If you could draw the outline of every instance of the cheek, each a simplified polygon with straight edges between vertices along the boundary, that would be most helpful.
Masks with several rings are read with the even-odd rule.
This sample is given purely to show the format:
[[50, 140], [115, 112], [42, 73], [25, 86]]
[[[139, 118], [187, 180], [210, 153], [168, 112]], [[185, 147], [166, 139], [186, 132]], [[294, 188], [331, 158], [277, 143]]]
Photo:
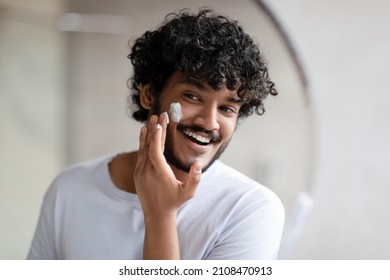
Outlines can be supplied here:
[[225, 137], [223, 138], [228, 138], [230, 139], [234, 133], [236, 126], [234, 121], [234, 123], [228, 122], [229, 123], [220, 124], [220, 133]]
[[177, 134], [177, 125], [178, 124], [174, 123], [171, 119], [170, 122], [167, 127], [167, 131], [166, 133], [167, 137], [171, 137], [172, 139], [172, 137], [176, 132]]
[[223, 139], [226, 140], [230, 141], [230, 140], [235, 132], [237, 123], [237, 120], [235, 119], [229, 118], [220, 123], [220, 133]]
[[183, 119], [190, 119], [196, 117], [198, 113], [195, 106], [189, 106], [188, 104], [182, 103], [181, 103]]

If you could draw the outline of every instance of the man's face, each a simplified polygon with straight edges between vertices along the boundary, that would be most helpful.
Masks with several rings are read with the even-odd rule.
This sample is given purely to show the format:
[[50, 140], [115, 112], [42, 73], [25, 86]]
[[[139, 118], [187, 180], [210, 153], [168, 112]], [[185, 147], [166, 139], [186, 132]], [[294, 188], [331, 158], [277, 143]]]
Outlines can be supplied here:
[[167, 128], [167, 134], [164, 154], [168, 162], [178, 169], [187, 172], [192, 164], [197, 161], [202, 162], [204, 171], [221, 155], [227, 146], [235, 130], [240, 106], [239, 99], [235, 91], [231, 91], [225, 88], [216, 91], [209, 87], [207, 83], [201, 83], [194, 81], [189, 81], [183, 73], [175, 72], [168, 81], [154, 107], [153, 114], [161, 113], [169, 110], [171, 103], [178, 102], [182, 105], [183, 117], [179, 123], [170, 122]]

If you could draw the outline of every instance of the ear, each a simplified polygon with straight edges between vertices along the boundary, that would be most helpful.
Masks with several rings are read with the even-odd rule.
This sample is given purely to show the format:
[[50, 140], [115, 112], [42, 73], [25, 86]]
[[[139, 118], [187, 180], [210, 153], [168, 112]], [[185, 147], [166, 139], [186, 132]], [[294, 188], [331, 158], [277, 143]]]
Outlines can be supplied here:
[[140, 87], [140, 100], [141, 106], [145, 109], [149, 110], [152, 108], [153, 100], [153, 94], [152, 96], [150, 85], [146, 84], [147, 85], [142, 84]]

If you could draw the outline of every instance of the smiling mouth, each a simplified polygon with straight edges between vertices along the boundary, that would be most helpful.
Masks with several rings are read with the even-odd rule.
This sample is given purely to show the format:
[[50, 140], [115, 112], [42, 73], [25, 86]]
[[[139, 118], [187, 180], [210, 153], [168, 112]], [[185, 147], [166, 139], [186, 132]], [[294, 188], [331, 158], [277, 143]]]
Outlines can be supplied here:
[[185, 138], [187, 138], [191, 141], [199, 145], [205, 146], [208, 145], [213, 142], [210, 138], [206, 137], [200, 135], [195, 132], [193, 132], [188, 129], [185, 130], [181, 132], [187, 137]]

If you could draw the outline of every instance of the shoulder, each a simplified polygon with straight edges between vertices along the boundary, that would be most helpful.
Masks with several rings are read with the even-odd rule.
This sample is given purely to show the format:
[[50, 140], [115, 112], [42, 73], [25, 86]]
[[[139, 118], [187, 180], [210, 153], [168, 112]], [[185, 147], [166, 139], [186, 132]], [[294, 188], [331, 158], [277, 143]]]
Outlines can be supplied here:
[[86, 161], [69, 166], [56, 176], [50, 186], [46, 194], [46, 197], [61, 196], [79, 192], [84, 188], [100, 180], [102, 176], [101, 172], [99, 172], [100, 168], [104, 168], [101, 166], [109, 162], [113, 155], [107, 155], [102, 157], [91, 160]]
[[270, 189], [258, 182], [250, 178], [244, 174], [237, 170], [233, 168], [218, 160], [217, 160], [210, 169], [206, 173], [204, 178], [207, 184], [211, 184], [218, 189], [226, 193], [227, 191], [235, 193], [240, 194], [250, 193], [255, 199], [260, 198], [281, 203], [278, 196]]
[[[205, 174], [202, 184], [202, 190], [209, 195], [215, 195], [218, 200], [233, 203], [236, 205], [240, 205], [246, 209], [266, 211], [266, 212], [270, 211], [282, 217], [284, 216], [284, 207], [278, 196], [270, 189], [233, 168], [218, 160], [217, 160], [209, 170]], [[211, 188], [214, 191], [210, 191]]]
[[272, 259], [276, 257], [284, 225], [285, 213], [283, 205], [278, 197], [273, 191], [231, 167], [228, 166], [220, 161], [216, 161], [204, 175], [200, 203], [202, 203], [202, 210], [207, 213], [207, 222], [216, 225], [213, 229], [216, 235], [215, 240], [215, 245], [210, 251], [207, 256], [208, 259]]

